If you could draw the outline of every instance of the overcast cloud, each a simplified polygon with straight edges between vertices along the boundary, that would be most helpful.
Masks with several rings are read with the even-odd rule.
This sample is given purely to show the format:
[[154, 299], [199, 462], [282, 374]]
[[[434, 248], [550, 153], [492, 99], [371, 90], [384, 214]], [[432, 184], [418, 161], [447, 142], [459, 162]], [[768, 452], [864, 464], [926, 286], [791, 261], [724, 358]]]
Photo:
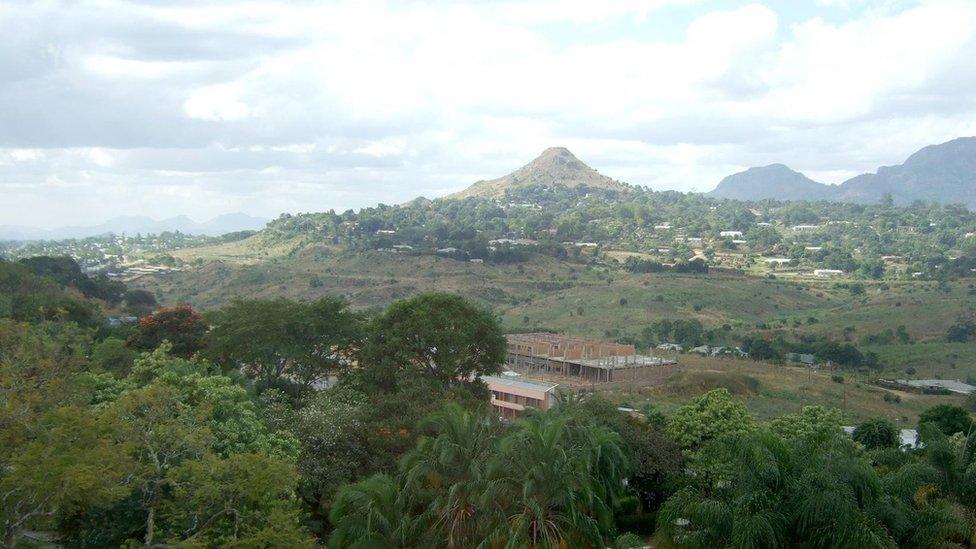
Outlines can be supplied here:
[[281, 212], [336, 210], [442, 195], [518, 168], [547, 146], [564, 145], [604, 174], [657, 189], [709, 190], [725, 175], [755, 165], [781, 162], [831, 184], [884, 164], [896, 164], [920, 147], [976, 132], [976, 3], [970, 0], [766, 2], [658, 0], [311, 2], [6, 2], [0, 6], [0, 224], [51, 226], [97, 223], [115, 215], [144, 214], [159, 218], [184, 213], [199, 220], [235, 210], [271, 218]]

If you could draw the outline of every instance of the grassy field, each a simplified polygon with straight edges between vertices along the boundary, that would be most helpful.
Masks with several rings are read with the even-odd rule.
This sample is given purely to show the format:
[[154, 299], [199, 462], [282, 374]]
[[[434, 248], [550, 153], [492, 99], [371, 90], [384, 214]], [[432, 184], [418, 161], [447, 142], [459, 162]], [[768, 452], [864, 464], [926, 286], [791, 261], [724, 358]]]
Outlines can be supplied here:
[[[848, 373], [811, 371], [805, 368], [773, 365], [746, 360], [722, 359], [681, 355], [680, 360], [680, 371], [673, 375], [662, 385], [609, 392], [608, 396], [618, 403], [638, 408], [645, 404], [654, 404], [667, 413], [694, 397], [716, 388], [724, 387], [742, 400], [753, 415], [763, 421], [796, 411], [807, 405], [826, 405], [842, 410], [850, 425], [874, 417], [886, 417], [901, 428], [914, 428], [920, 412], [931, 406], [944, 403], [962, 404], [963, 396], [925, 395], [888, 390], [870, 384], [868, 379]], [[844, 378], [843, 384], [832, 381], [832, 373], [840, 373]], [[884, 399], [886, 392], [890, 396], [888, 401]], [[899, 401], [895, 402], [891, 395], [897, 396]]]
[[[668, 273], [633, 274], [614, 266], [614, 262], [589, 264], [565, 262], [544, 255], [519, 265], [477, 264], [433, 256], [417, 256], [382, 252], [350, 253], [334, 246], [295, 241], [268, 248], [250, 239], [214, 247], [180, 250], [179, 256], [192, 266], [187, 271], [138, 279], [133, 285], [154, 291], [164, 304], [187, 302], [203, 310], [219, 307], [235, 297], [287, 297], [295, 299], [312, 299], [327, 295], [343, 296], [359, 309], [379, 309], [400, 298], [427, 291], [456, 292], [495, 310], [508, 330], [551, 330], [573, 335], [602, 338], [638, 335], [644, 327], [661, 318], [696, 318], [734, 344], [744, 335], [759, 330], [768, 335], [781, 333], [789, 337], [820, 333], [878, 353], [889, 375], [902, 375], [912, 367], [918, 376], [976, 380], [976, 344], [944, 344], [946, 329], [961, 316], [975, 312], [976, 291], [968, 281], [942, 285], [921, 281], [862, 282], [864, 293], [852, 292], [842, 280], [786, 280], [716, 271], [706, 276]], [[903, 325], [911, 339], [911, 344], [868, 345], [863, 339]]]

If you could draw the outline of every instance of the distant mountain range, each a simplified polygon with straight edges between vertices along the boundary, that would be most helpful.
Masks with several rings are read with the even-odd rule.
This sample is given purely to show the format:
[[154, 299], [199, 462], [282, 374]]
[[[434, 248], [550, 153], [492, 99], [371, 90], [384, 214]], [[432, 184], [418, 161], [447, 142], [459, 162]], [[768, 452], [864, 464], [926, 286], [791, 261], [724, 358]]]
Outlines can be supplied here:
[[231, 213], [218, 216], [205, 222], [197, 222], [183, 215], [156, 221], [148, 216], [120, 216], [97, 225], [87, 226], [69, 226], [53, 229], [42, 229], [19, 226], [0, 226], [0, 240], [56, 240], [94, 236], [112, 233], [118, 235], [123, 234], [130, 235], [180, 231], [185, 234], [215, 236], [237, 231], [261, 229], [268, 223], [267, 219], [251, 216], [241, 213]]
[[859, 175], [839, 185], [826, 185], [815, 181], [781, 164], [753, 168], [724, 178], [715, 189], [707, 194], [712, 197], [746, 200], [779, 199], [784, 200], [825, 200], [858, 203], [876, 203], [889, 193], [896, 204], [907, 205], [917, 200], [942, 203], [961, 203], [972, 209], [976, 207], [976, 137], [965, 137], [937, 145], [928, 146], [911, 155], [903, 164], [879, 168], [876, 173]]
[[611, 190], [624, 191], [630, 189], [628, 185], [601, 174], [581, 161], [567, 149], [562, 147], [551, 147], [542, 152], [538, 157], [518, 170], [500, 178], [478, 181], [466, 189], [445, 197], [451, 199], [461, 199], [471, 197], [480, 197], [501, 198], [507, 189], [535, 185], [576, 187], [583, 186]]

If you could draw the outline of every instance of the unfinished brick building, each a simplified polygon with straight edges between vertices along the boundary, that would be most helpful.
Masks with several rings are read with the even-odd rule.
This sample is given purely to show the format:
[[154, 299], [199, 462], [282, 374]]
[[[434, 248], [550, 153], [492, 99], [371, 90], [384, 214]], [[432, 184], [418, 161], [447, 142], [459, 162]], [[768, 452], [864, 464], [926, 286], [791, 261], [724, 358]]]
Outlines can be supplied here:
[[677, 360], [637, 354], [634, 345], [623, 345], [611, 342], [576, 338], [547, 333], [526, 333], [507, 335], [508, 349], [506, 365], [511, 370], [529, 375], [550, 375], [596, 383], [607, 383], [625, 381], [644, 381], [662, 378], [672, 372]]

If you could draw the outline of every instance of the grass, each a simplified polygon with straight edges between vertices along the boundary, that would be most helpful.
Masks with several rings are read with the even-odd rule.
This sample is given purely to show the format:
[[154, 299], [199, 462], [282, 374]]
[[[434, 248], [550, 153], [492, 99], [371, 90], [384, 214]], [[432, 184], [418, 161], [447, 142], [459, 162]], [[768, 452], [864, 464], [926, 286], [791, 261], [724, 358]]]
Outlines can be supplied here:
[[[808, 405], [826, 405], [842, 410], [848, 423], [854, 424], [873, 417], [885, 417], [901, 428], [912, 428], [916, 425], [919, 413], [929, 407], [944, 403], [962, 404], [962, 396], [922, 395], [884, 389], [870, 384], [866, 378], [844, 373], [844, 383], [836, 383], [831, 378], [832, 372], [819, 372], [797, 367], [773, 365], [746, 360], [722, 359], [682, 355], [680, 359], [681, 369], [660, 386], [639, 388], [609, 392], [608, 396], [618, 402], [638, 407], [644, 404], [654, 404], [669, 413], [689, 400], [715, 388], [724, 387], [741, 400], [755, 417], [764, 421], [789, 413], [795, 412]], [[900, 397], [900, 402], [885, 401], [885, 393]]]
[[[946, 330], [958, 318], [973, 311], [974, 289], [967, 283], [953, 283], [941, 288], [935, 282], [862, 282], [866, 292], [859, 296], [832, 280], [785, 280], [721, 272], [705, 276], [668, 273], [634, 274], [605, 264], [570, 263], [542, 255], [520, 265], [473, 264], [435, 256], [416, 256], [381, 252], [349, 253], [333, 246], [292, 241], [269, 248], [256, 240], [260, 235], [243, 241], [203, 248], [180, 250], [178, 255], [195, 266], [184, 272], [142, 277], [134, 285], [154, 291], [164, 304], [188, 302], [201, 309], [214, 309], [237, 297], [285, 297], [311, 300], [326, 295], [343, 296], [359, 309], [379, 309], [400, 298], [426, 291], [455, 292], [478, 301], [498, 314], [507, 330], [551, 330], [584, 337], [607, 338], [638, 335], [647, 325], [661, 318], [696, 318], [734, 344], [749, 332], [788, 336], [825, 335], [878, 353], [889, 375], [904, 375], [907, 368], [914, 368], [918, 376], [976, 380], [976, 345], [943, 343]], [[862, 338], [904, 325], [914, 343], [863, 347]]]

